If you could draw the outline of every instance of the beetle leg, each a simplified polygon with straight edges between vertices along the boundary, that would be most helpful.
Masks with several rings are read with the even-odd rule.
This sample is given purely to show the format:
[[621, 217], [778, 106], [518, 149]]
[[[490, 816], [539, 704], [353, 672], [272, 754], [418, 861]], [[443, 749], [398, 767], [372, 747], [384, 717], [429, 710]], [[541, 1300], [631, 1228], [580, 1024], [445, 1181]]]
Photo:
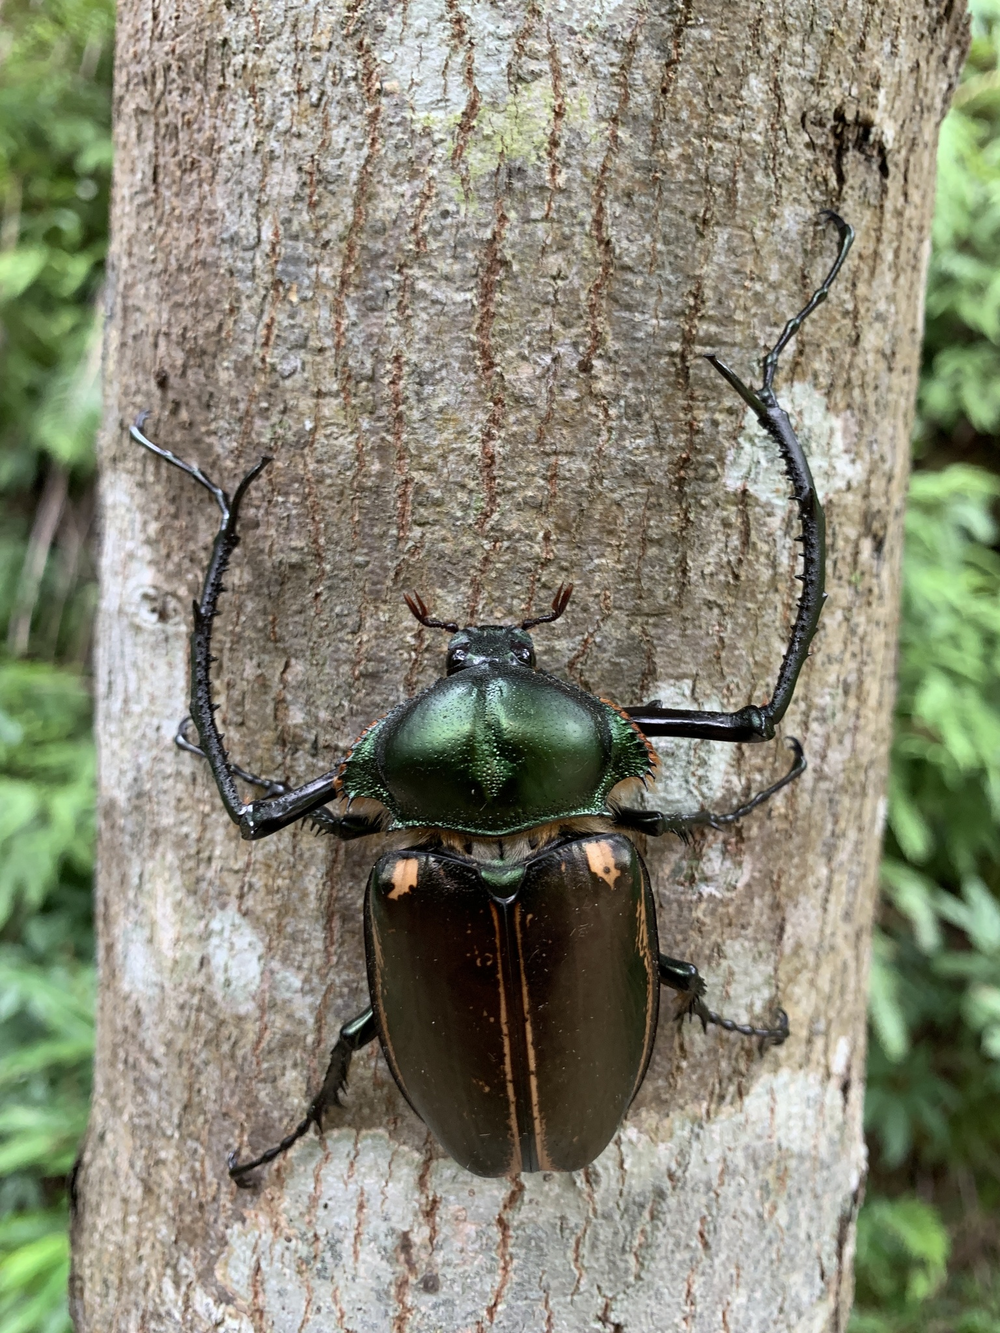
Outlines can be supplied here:
[[[321, 806], [307, 816], [317, 832], [330, 833], [344, 841], [381, 832], [383, 828], [383, 821], [377, 818], [354, 814], [349, 811], [341, 815]], [[286, 795], [290, 789], [287, 783], [259, 776], [230, 761], [231, 772], [240, 780], [263, 789], [268, 796]], [[175, 745], [186, 752], [205, 759], [205, 751], [187, 739], [186, 731], [191, 719], [188, 715], [180, 724], [174, 738]]]
[[377, 1035], [377, 1028], [372, 1008], [368, 1007], [363, 1013], [341, 1027], [338, 1040], [333, 1049], [322, 1087], [310, 1103], [306, 1115], [296, 1128], [276, 1145], [249, 1162], [238, 1163], [236, 1151], [231, 1152], [226, 1159], [230, 1177], [240, 1188], [251, 1188], [253, 1183], [243, 1178], [250, 1172], [269, 1163], [287, 1151], [315, 1125], [322, 1132], [324, 1115], [332, 1105], [341, 1106], [339, 1095], [346, 1087], [349, 1069], [353, 1053], [374, 1040]]
[[340, 1093], [346, 1089], [349, 1070], [353, 1053], [371, 1043], [378, 1035], [377, 1026], [373, 1010], [370, 1005], [365, 1011], [341, 1027], [337, 1042], [332, 1051], [323, 1085], [311, 1104], [310, 1108], [318, 1125], [322, 1128], [322, 1117], [331, 1105], [341, 1106]]
[[705, 993], [706, 983], [695, 965], [659, 954], [659, 976], [661, 984], [667, 985], [681, 994], [689, 997], [688, 1006]]
[[[276, 796], [286, 794], [289, 790], [288, 784], [280, 781], [269, 779], [254, 774], [230, 761], [230, 768], [234, 775], [242, 781], [261, 788], [268, 795]], [[189, 714], [181, 722], [174, 737], [174, 743], [177, 748], [201, 758], [207, 759], [205, 751], [187, 738], [187, 729], [192, 720]]]
[[[146, 437], [142, 429], [149, 412], [141, 413], [129, 432], [136, 442], [185, 473], [210, 492], [219, 507], [221, 519], [204, 579], [200, 599], [194, 603], [191, 642], [191, 716], [199, 736], [201, 754], [207, 759], [227, 813], [239, 827], [243, 839], [259, 839], [308, 816], [335, 797], [339, 767], [298, 788], [284, 790], [249, 803], [243, 802], [235, 783], [241, 772], [230, 763], [216, 722], [211, 679], [211, 632], [223, 586], [223, 577], [239, 541], [238, 524], [240, 506], [247, 490], [271, 460], [267, 455], [245, 474], [232, 496], [212, 482], [198, 467], [188, 463]], [[338, 835], [351, 838], [375, 831], [348, 817]]]
[[676, 1017], [678, 1022], [687, 1017], [697, 1017], [706, 1031], [709, 1024], [720, 1026], [727, 1031], [760, 1039], [762, 1045], [781, 1045], [789, 1035], [788, 1015], [779, 1008], [776, 1025], [767, 1029], [747, 1024], [741, 1024], [717, 1014], [705, 1005], [703, 998], [706, 988], [706, 983], [694, 965], [659, 954], [659, 975], [661, 983], [679, 992], [682, 997]]
[[763, 381], [761, 396], [765, 398], [772, 389], [774, 376], [780, 355], [806, 319], [825, 300], [846, 258], [854, 239], [854, 230], [833, 209], [824, 209], [820, 215], [834, 224], [838, 232], [840, 244], [838, 254], [826, 277], [800, 312], [788, 320], [782, 333], [774, 347], [765, 357], [763, 363]]
[[831, 209], [823, 214], [837, 228], [840, 244], [835, 262], [804, 308], [787, 322], [777, 342], [764, 358], [762, 386], [753, 391], [714, 354], [706, 358], [750, 407], [760, 424], [777, 446], [792, 487], [800, 519], [803, 554], [802, 590], [792, 631], [770, 700], [759, 707], [751, 705], [734, 713], [662, 708], [658, 701], [624, 710], [646, 735], [702, 738], [733, 742], [769, 740], [774, 736], [775, 727], [787, 710], [816, 629], [825, 598], [825, 520], [807, 460], [786, 412], [779, 405], [772, 388], [779, 356], [805, 320], [826, 299], [853, 242], [854, 230]]
[[693, 828], [706, 826], [716, 829], [735, 823], [800, 776], [805, 771], [807, 764], [800, 742], [791, 736], [787, 742], [794, 752], [793, 764], [782, 778], [731, 812], [720, 813], [704, 810], [688, 815], [676, 815], [645, 809], [611, 806], [616, 827], [631, 829], [648, 836], [656, 837], [671, 832], [686, 840]]

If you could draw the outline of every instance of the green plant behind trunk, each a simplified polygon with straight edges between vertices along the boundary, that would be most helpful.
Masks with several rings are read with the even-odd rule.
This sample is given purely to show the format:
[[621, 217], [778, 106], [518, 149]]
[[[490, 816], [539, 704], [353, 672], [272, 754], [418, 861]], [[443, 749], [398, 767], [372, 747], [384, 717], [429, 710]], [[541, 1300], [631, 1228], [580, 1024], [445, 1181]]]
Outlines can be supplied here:
[[94, 790], [87, 661], [93, 601], [91, 543], [93, 439], [99, 413], [97, 309], [107, 235], [113, 5], [107, 0], [7, 0], [0, 15], [0, 708], [0, 1333], [52, 1333], [67, 1328], [66, 1183], [86, 1122], [93, 1025], [91, 888]]
[[883, 877], [883, 906], [874, 944], [870, 1010], [872, 1027], [866, 1119], [872, 1158], [869, 1198], [859, 1220], [855, 1333], [1000, 1333], [1000, 777], [1000, 561], [997, 519], [1000, 424], [1000, 2], [973, 0], [974, 37], [967, 67], [941, 138], [933, 255], [930, 269], [917, 457], [908, 513], [898, 699]]

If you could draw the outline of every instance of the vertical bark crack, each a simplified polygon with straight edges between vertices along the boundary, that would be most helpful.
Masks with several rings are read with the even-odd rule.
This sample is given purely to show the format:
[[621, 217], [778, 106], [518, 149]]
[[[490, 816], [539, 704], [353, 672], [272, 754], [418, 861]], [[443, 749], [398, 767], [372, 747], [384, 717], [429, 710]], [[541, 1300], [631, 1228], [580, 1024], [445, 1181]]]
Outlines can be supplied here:
[[595, 182], [592, 198], [591, 234], [594, 239], [598, 258], [598, 270], [588, 292], [587, 301], [589, 332], [587, 345], [578, 367], [581, 372], [588, 373], [593, 369], [593, 361], [605, 337], [606, 302], [614, 267], [614, 251], [607, 215], [607, 204], [611, 169], [618, 152], [621, 122], [630, 100], [630, 77], [641, 33], [647, 17], [646, 8], [641, 8], [633, 21], [620, 64], [613, 80], [618, 89], [618, 99], [607, 124], [607, 145]]
[[498, 288], [505, 261], [503, 257], [503, 242], [508, 223], [500, 190], [500, 182], [505, 163], [501, 160], [497, 170], [494, 224], [485, 249], [478, 294], [478, 312], [475, 329], [479, 367], [486, 383], [489, 405], [487, 418], [480, 437], [480, 468], [483, 497], [483, 507], [477, 523], [480, 533], [485, 531], [497, 510], [496, 445], [502, 434], [506, 418], [506, 399], [503, 376], [497, 364], [493, 341]]
[[507, 1288], [511, 1280], [513, 1267], [512, 1252], [512, 1218], [526, 1189], [520, 1177], [514, 1179], [497, 1215], [496, 1224], [499, 1235], [497, 1275], [491, 1298], [485, 1309], [484, 1318], [477, 1322], [476, 1333], [484, 1333], [487, 1327], [493, 1327]]
[[467, 201], [471, 196], [468, 168], [463, 160], [481, 107], [481, 96], [475, 80], [475, 44], [469, 31], [468, 19], [456, 0], [445, 0], [454, 42], [457, 48], [462, 50], [462, 78], [467, 91], [467, 99], [459, 121], [451, 161], [453, 166], [460, 171]]

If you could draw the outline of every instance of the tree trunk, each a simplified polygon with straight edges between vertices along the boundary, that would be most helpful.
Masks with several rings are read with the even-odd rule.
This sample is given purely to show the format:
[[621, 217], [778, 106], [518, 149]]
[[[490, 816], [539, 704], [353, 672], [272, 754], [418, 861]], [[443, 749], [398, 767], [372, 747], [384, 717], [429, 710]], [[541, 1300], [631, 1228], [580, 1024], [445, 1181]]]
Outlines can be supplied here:
[[[538, 0], [352, 0], [345, 6], [123, 0], [119, 31], [117, 159], [103, 463], [104, 549], [98, 692], [100, 726], [99, 1038], [93, 1115], [78, 1182], [73, 1293], [78, 1330], [411, 1333], [843, 1329], [850, 1303], [853, 1224], [862, 1187], [865, 985], [883, 806], [904, 495], [938, 125], [961, 60], [964, 21], [954, 0], [637, 1], [617, 6]], [[373, 847], [315, 837], [301, 824], [259, 844], [240, 843], [203, 764], [170, 745], [186, 705], [189, 613], [218, 516], [204, 491], [127, 440], [128, 420], [149, 405], [151, 435], [228, 487], [264, 451], [276, 460], [251, 493], [216, 637], [219, 713], [236, 761], [298, 782], [331, 768], [363, 726], [440, 674], [445, 636], [416, 626], [400, 595], [414, 587], [443, 619], [505, 621], [545, 609], [560, 580], [577, 584], [567, 615], [535, 634], [542, 665], [620, 703], [736, 708], [768, 697], [795, 610], [798, 524], [775, 449], [701, 355], [716, 350], [746, 378], [831, 262], [836, 238], [815, 217], [832, 205], [856, 225], [859, 240], [831, 297], [787, 352], [776, 383], [812, 461], [829, 524], [828, 605], [783, 732], [804, 741], [808, 774], [734, 829], [648, 845], [663, 949], [702, 968], [714, 1008], [762, 1022], [783, 1003], [793, 1034], [780, 1050], [670, 1022], [667, 998], [651, 1069], [618, 1137], [587, 1171], [482, 1181], [448, 1160], [401, 1098], [374, 1046], [356, 1058], [345, 1110], [244, 1192], [227, 1180], [226, 1151], [260, 1151], [298, 1121], [340, 1024], [367, 1004], [360, 902]], [[783, 771], [786, 747], [664, 742], [660, 803], [667, 809], [727, 808]]]

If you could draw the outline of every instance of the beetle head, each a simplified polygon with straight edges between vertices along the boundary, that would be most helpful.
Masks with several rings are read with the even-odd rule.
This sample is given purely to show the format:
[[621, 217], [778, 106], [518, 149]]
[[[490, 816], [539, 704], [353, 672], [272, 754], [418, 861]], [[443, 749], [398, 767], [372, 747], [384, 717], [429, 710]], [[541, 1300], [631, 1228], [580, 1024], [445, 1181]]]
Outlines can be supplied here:
[[405, 594], [405, 600], [412, 614], [426, 627], [449, 630], [453, 636], [449, 643], [446, 662], [447, 675], [451, 675], [466, 668], [488, 662], [495, 662], [521, 666], [534, 670], [536, 666], [534, 646], [528, 630], [538, 624], [554, 621], [562, 615], [571, 596], [573, 585], [560, 585], [553, 599], [550, 612], [526, 619], [518, 626], [504, 625], [478, 625], [460, 629], [457, 623], [441, 621], [431, 617], [426, 605], [417, 593]]
[[531, 636], [521, 627], [482, 625], [468, 627], [455, 633], [448, 644], [446, 663], [447, 674], [451, 675], [466, 668], [489, 662], [517, 665], [534, 670], [536, 666], [535, 652]]

